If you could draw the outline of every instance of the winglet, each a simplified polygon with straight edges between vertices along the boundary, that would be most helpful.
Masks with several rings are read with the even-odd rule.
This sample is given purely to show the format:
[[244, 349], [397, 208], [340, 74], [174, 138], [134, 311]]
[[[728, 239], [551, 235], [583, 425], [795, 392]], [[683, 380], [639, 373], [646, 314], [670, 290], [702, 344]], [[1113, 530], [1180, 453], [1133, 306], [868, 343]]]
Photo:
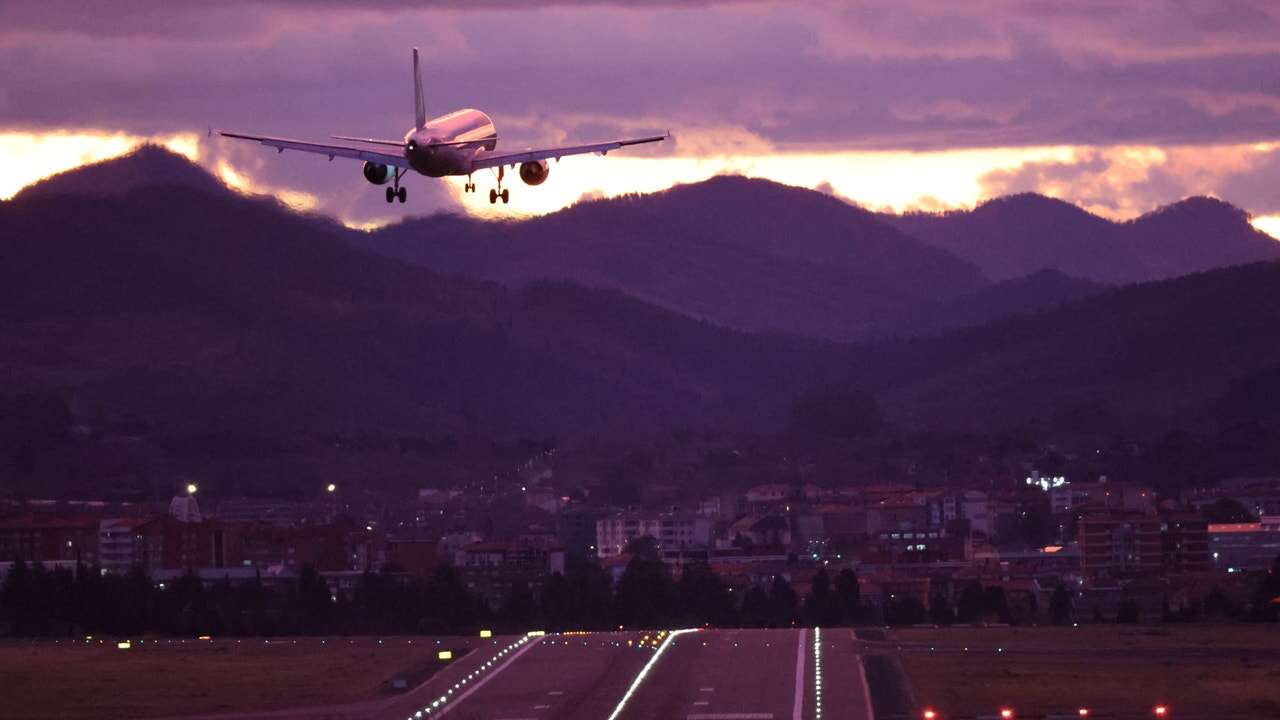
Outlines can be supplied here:
[[426, 123], [426, 114], [421, 75], [419, 64], [419, 50], [415, 47], [412, 51], [415, 89], [415, 127], [420, 128], [424, 127]]

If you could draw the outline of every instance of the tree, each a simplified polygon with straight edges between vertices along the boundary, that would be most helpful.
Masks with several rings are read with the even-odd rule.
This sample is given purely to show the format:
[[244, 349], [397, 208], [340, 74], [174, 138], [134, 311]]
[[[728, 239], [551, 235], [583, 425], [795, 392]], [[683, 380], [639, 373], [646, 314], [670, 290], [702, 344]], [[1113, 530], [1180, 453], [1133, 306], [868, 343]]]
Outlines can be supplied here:
[[986, 609], [986, 600], [981, 583], [974, 581], [967, 584], [962, 591], [957, 608], [957, 620], [962, 623], [972, 623], [980, 620]]
[[1122, 602], [1119, 607], [1117, 615], [1117, 622], [1123, 624], [1135, 624], [1139, 622], [1139, 609], [1136, 601], [1130, 599]]
[[1276, 557], [1272, 567], [1259, 580], [1253, 595], [1250, 618], [1257, 621], [1276, 622], [1280, 617], [1280, 572], [1280, 556]]
[[805, 621], [807, 625], [817, 627], [831, 627], [839, 625], [843, 616], [841, 598], [832, 590], [829, 576], [824, 569], [820, 569], [815, 575], [812, 581], [810, 593], [806, 596], [804, 606]]
[[531, 629], [536, 615], [536, 606], [534, 597], [527, 582], [523, 580], [515, 580], [511, 584], [499, 610], [498, 616], [504, 627], [515, 632], [527, 631]]
[[983, 592], [984, 610], [986, 614], [994, 615], [1000, 622], [1008, 624], [1011, 620], [1011, 612], [1008, 603], [1006, 594], [1002, 586], [989, 586]]
[[1051, 622], [1055, 625], [1066, 625], [1072, 623], [1072, 607], [1073, 603], [1071, 594], [1064, 585], [1059, 584], [1052, 596], [1050, 603], [1050, 612]]
[[855, 622], [861, 619], [861, 606], [859, 579], [852, 569], [841, 569], [836, 578], [835, 585], [835, 591], [841, 607], [841, 614], [846, 622]]
[[731, 624], [734, 619], [734, 599], [720, 577], [704, 562], [694, 562], [685, 567], [677, 584], [677, 592], [682, 615], [694, 624], [722, 626]]
[[935, 624], [942, 626], [949, 626], [955, 621], [955, 615], [947, 598], [940, 593], [933, 595], [930, 602], [929, 613], [930, 620]]
[[331, 592], [326, 582], [311, 564], [306, 564], [301, 571], [288, 610], [291, 625], [295, 633], [310, 634], [322, 634], [328, 630], [333, 602]]
[[639, 548], [640, 552], [633, 555], [618, 583], [614, 606], [618, 624], [635, 628], [654, 628], [666, 626], [673, 619], [675, 607], [674, 585], [666, 566], [657, 556], [656, 552], [648, 553]]
[[924, 605], [916, 597], [906, 597], [898, 599], [892, 599], [885, 604], [885, 622], [890, 625], [915, 625], [923, 622], [927, 615]]
[[798, 608], [798, 598], [790, 583], [780, 575], [775, 575], [772, 581], [768, 595], [768, 627], [787, 627], [795, 624]]

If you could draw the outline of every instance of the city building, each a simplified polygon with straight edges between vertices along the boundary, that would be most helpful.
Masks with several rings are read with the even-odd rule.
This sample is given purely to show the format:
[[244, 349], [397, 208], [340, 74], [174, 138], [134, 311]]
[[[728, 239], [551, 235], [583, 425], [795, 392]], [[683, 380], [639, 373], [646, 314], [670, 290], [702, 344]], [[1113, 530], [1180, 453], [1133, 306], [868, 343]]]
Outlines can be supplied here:
[[1113, 574], [1149, 573], [1159, 571], [1163, 565], [1161, 527], [1161, 518], [1136, 513], [1104, 512], [1083, 516], [1078, 522], [1078, 539], [1081, 551], [1081, 566], [1084, 573], [1094, 575], [1102, 573]]
[[1265, 570], [1271, 567], [1280, 555], [1280, 515], [1262, 517], [1258, 522], [1246, 523], [1210, 524], [1207, 529], [1210, 557], [1213, 568], [1227, 572], [1245, 572]]
[[0, 561], [51, 562], [55, 561], [83, 563], [87, 565], [96, 564], [98, 545], [98, 520], [94, 518], [48, 516], [32, 514], [0, 520]]
[[705, 548], [711, 545], [711, 522], [709, 518], [686, 514], [659, 512], [654, 513], [638, 512], [626, 512], [599, 519], [596, 524], [597, 557], [606, 558], [621, 554], [627, 545], [633, 540], [646, 535], [656, 540], [659, 549], [694, 548]]

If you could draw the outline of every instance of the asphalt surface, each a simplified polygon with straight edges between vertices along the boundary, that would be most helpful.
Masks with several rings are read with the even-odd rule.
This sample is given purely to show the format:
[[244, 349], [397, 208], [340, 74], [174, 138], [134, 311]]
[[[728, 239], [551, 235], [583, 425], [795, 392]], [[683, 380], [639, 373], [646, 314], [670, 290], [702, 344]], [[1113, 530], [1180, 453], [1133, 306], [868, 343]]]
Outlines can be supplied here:
[[[455, 720], [821, 720], [831, 719], [872, 720], [862, 667], [852, 633], [845, 628], [822, 631], [816, 649], [814, 630], [712, 630], [683, 633], [668, 639], [655, 633], [599, 633], [575, 636], [547, 636], [488, 672], [488, 679], [474, 685], [469, 693], [450, 702], [448, 711], [430, 715]], [[471, 671], [467, 664], [482, 666], [490, 654], [481, 648], [377, 716], [391, 720], [407, 720], [416, 708]], [[821, 699], [817, 691], [821, 674]]]

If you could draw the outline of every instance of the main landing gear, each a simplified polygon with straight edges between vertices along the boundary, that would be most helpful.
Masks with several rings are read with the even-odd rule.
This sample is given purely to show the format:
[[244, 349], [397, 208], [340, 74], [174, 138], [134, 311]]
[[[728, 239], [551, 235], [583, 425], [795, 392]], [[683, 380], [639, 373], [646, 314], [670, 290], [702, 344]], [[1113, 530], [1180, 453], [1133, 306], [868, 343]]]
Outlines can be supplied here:
[[386, 188], [385, 194], [386, 202], [391, 204], [394, 200], [398, 199], [400, 203], [405, 203], [407, 199], [407, 189], [400, 186], [400, 180], [406, 170], [398, 168], [395, 171], [393, 187]]
[[[505, 205], [509, 202], [509, 189], [502, 189], [502, 182], [504, 175], [504, 168], [500, 165], [497, 169], [497, 189], [491, 189], [489, 195], [490, 203], [495, 204], [500, 197]], [[474, 185], [472, 187], [474, 191]]]

